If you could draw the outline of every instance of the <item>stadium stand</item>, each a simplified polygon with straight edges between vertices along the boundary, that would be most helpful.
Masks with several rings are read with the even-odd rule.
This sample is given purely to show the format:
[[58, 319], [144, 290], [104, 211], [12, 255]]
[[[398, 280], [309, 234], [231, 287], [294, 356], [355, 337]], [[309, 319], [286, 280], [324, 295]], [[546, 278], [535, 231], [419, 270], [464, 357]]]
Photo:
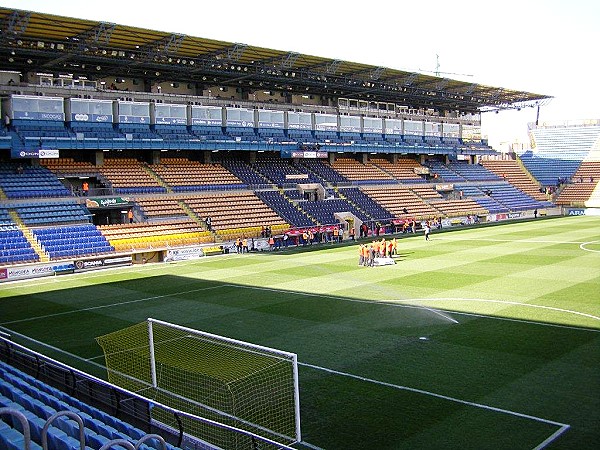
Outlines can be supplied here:
[[159, 164], [153, 164], [148, 166], [164, 183], [175, 192], [185, 192], [207, 190], [242, 189], [247, 187], [234, 175], [218, 163], [204, 164], [194, 161], [190, 161], [185, 158], [163, 158]]
[[39, 261], [39, 256], [29, 242], [21, 230], [16, 226], [8, 224], [5, 220], [9, 220], [11, 218], [4, 215], [2, 210], [0, 210], [0, 219], [5, 225], [0, 226], [0, 264], [4, 264], [27, 263]]
[[370, 162], [374, 165], [387, 173], [388, 173], [401, 182], [409, 184], [414, 183], [423, 183], [427, 181], [414, 171], [424, 168], [415, 160], [411, 158], [398, 158], [395, 164], [384, 158], [370, 158]]
[[564, 123], [543, 123], [540, 125], [531, 125], [529, 131], [530, 139], [532, 142], [532, 152], [533, 156], [558, 160], [584, 161], [594, 147], [600, 141], [600, 124], [595, 121], [580, 121], [582, 122]]
[[372, 220], [366, 213], [360, 210], [345, 199], [337, 198], [330, 198], [332, 199], [318, 200], [311, 202], [301, 202], [299, 205], [304, 211], [316, 220], [319, 225], [328, 225], [337, 223], [339, 221], [335, 216], [336, 213], [345, 212], [350, 212], [364, 222]]
[[471, 182], [482, 181], [499, 181], [502, 179], [497, 174], [488, 170], [484, 166], [477, 164], [470, 164], [463, 162], [452, 162], [447, 165], [447, 168], [454, 172], [466, 180]]
[[558, 195], [555, 202], [560, 205], [579, 206], [584, 206], [589, 203], [592, 206], [600, 204], [600, 192], [598, 188], [600, 181], [600, 161], [583, 161], [576, 171], [573, 175], [570, 182], [564, 186]]
[[279, 158], [272, 156], [261, 156], [251, 165], [254, 170], [260, 173], [272, 183], [281, 188], [291, 185], [295, 185], [300, 182], [312, 182], [317, 183], [321, 181], [314, 177], [311, 173], [306, 171], [300, 166], [295, 166]]
[[49, 227], [32, 230], [33, 235], [43, 250], [47, 253], [51, 260], [79, 256], [97, 255], [107, 253], [114, 252], [115, 248], [110, 245], [97, 227], [91, 224], [85, 224], [83, 225], [76, 225], [56, 227]]
[[553, 203], [546, 201], [539, 201], [528, 195], [507, 182], [500, 182], [498, 183], [481, 185], [480, 188], [486, 192], [489, 192], [489, 196], [491, 197], [504, 207], [506, 212], [513, 211], [534, 210], [540, 208], [545, 208], [550, 207]]
[[50, 197], [59, 197], [70, 196], [71, 194], [49, 170], [43, 167], [34, 167], [26, 164], [4, 162], [0, 164], [0, 188], [7, 198], [16, 199]]
[[380, 221], [388, 220], [393, 217], [392, 213], [380, 205], [358, 188], [340, 188], [339, 193], [358, 209], [365, 212], [371, 220]]
[[316, 160], [305, 160], [300, 162], [300, 165], [307, 169], [317, 177], [323, 182], [334, 185], [350, 183], [350, 180], [341, 174], [337, 171], [333, 169], [329, 163], [323, 162]]
[[294, 203], [294, 193], [299, 193], [298, 191], [290, 190], [281, 192], [279, 191], [268, 191], [256, 191], [256, 195], [288, 223], [296, 227], [308, 227], [316, 225], [316, 222], [301, 208]]
[[105, 159], [103, 165], [99, 167], [99, 171], [102, 176], [106, 178], [116, 194], [128, 194], [143, 193], [147, 194], [167, 192], [167, 188], [158, 177], [148, 170], [146, 165], [132, 158], [116, 158], [114, 159]]
[[393, 214], [394, 218], [405, 219], [413, 218], [419, 220], [423, 220], [432, 219], [440, 216], [440, 212], [434, 208], [421, 197], [412, 190], [405, 187], [387, 187], [383, 189], [376, 187], [362, 187], [362, 191]]
[[437, 180], [445, 182], [462, 182], [466, 181], [464, 177], [455, 172], [445, 165], [440, 161], [432, 159], [428, 159], [426, 162], [426, 166], [429, 167], [432, 177]]
[[[50, 384], [39, 379], [40, 373], [35, 377], [5, 362], [6, 353], [3, 351], [3, 358], [0, 362], [0, 437], [0, 448], [20, 450], [26, 447], [25, 441], [29, 439], [29, 448], [36, 449], [46, 448], [59, 450], [76, 449], [96, 450], [106, 445], [110, 448], [115, 448], [107, 444], [116, 439], [123, 439], [137, 448], [146, 450], [162, 448], [169, 450], [175, 450], [179, 448], [167, 442], [160, 434], [150, 433], [91, 404], [65, 392]], [[44, 378], [55, 382], [53, 376], [60, 373], [58, 367], [52, 367], [56, 374], [48, 373], [49, 367], [43, 370]], [[19, 357], [19, 363], [26, 363], [26, 359]], [[128, 417], [134, 418], [134, 414], [128, 413]], [[80, 395], [83, 399], [88, 396]]]
[[43, 201], [15, 203], [10, 206], [16, 213], [23, 224], [30, 226], [53, 225], [62, 224], [84, 222], [89, 222], [90, 213], [86, 208], [72, 200], [53, 202]]
[[271, 181], [263, 175], [255, 170], [247, 163], [241, 160], [231, 159], [224, 159], [220, 162], [224, 167], [250, 187], [257, 188], [264, 185], [272, 185]]
[[242, 191], [234, 193], [225, 193], [187, 196], [183, 201], [197, 216], [203, 219], [210, 217], [211, 221], [211, 228], [223, 239], [229, 239], [233, 236], [237, 237], [242, 234], [248, 237], [259, 237], [261, 226], [269, 225], [274, 229], [282, 229], [288, 226], [285, 220], [263, 202], [254, 192]]
[[151, 196], [149, 197], [135, 197], [136, 203], [140, 210], [146, 220], [163, 220], [183, 216], [187, 217], [187, 214], [179, 198], [174, 196]]
[[560, 183], [560, 180], [568, 180], [572, 178], [577, 169], [581, 165], [581, 160], [570, 160], [533, 156], [531, 152], [526, 152], [520, 156], [520, 160], [525, 167], [536, 179], [542, 186], [555, 186]]
[[200, 227], [198, 223], [188, 219], [181, 219], [165, 222], [155, 223], [100, 225], [99, 230], [104, 237], [116, 251], [128, 251], [149, 249], [166, 248], [214, 242], [214, 239], [210, 232]]
[[370, 162], [362, 163], [353, 158], [345, 157], [338, 157], [331, 165], [332, 168], [354, 184], [391, 183], [396, 182], [393, 176]]
[[498, 160], [484, 159], [482, 162], [483, 167], [495, 174], [501, 179], [509, 182], [514, 186], [531, 197], [540, 201], [546, 201], [547, 199], [540, 185], [526, 169], [515, 160]]

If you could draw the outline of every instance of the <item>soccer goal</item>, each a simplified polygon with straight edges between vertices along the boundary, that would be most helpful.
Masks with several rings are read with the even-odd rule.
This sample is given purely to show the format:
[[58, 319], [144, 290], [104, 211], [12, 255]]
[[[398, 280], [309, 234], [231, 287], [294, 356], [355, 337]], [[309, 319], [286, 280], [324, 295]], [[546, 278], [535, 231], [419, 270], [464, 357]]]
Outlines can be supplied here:
[[[110, 382], [178, 410], [250, 432], [288, 446], [301, 440], [297, 359], [296, 354], [286, 352], [180, 326], [154, 319], [96, 338], [104, 353]], [[199, 422], [185, 424], [186, 433], [225, 449], [247, 448], [247, 437]], [[156, 417], [152, 418], [171, 427], [173, 416]]]

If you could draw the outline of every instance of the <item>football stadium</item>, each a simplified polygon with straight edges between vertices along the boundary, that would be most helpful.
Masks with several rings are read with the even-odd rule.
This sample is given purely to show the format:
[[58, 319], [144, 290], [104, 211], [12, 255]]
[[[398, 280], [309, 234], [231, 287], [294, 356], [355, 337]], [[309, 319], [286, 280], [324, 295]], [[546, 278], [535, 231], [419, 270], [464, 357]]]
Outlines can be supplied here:
[[441, 76], [113, 23], [0, 7], [0, 88], [2, 115], [0, 130], [0, 449], [100, 450], [111, 449], [227, 450], [247, 449], [595, 449], [600, 436], [600, 120], [533, 123], [529, 126], [530, 150], [497, 152], [482, 133], [482, 114], [545, 106], [552, 96], [457, 80]]

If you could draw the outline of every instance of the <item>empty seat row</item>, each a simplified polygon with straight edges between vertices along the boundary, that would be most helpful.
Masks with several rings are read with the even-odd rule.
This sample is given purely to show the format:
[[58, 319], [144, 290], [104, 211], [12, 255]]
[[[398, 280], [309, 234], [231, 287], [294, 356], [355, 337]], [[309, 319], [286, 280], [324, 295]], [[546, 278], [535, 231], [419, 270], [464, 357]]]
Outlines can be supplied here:
[[[0, 363], [0, 394], [25, 407], [27, 411], [33, 412], [40, 418], [46, 420], [57, 411], [68, 410], [77, 413], [83, 420], [85, 427], [93, 433], [108, 439], [124, 439], [137, 441], [146, 435], [145, 432], [123, 421], [38, 380], [3, 362]], [[66, 420], [57, 420], [59, 427], [62, 431], [69, 431], [71, 436], [75, 435], [73, 428], [74, 422]], [[99, 445], [92, 445], [91, 448], [99, 448]], [[105, 439], [99, 438], [105, 443]], [[174, 448], [168, 444], [168, 448]], [[86, 435], [86, 445], [88, 440]]]

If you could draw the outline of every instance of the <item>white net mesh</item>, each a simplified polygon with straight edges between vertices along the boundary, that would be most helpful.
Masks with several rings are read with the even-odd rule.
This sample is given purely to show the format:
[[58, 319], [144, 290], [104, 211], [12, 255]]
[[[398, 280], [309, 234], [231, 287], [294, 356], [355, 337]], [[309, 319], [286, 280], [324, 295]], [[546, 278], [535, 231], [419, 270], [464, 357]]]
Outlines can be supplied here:
[[[284, 444], [296, 442], [299, 438], [297, 371], [295, 355], [150, 319], [149, 321], [97, 338], [104, 352], [110, 382], [182, 411], [252, 432]], [[196, 437], [228, 449], [247, 448], [249, 437], [199, 423], [186, 423], [186, 431], [192, 429]], [[171, 426], [175, 418], [166, 416], [153, 418]]]

